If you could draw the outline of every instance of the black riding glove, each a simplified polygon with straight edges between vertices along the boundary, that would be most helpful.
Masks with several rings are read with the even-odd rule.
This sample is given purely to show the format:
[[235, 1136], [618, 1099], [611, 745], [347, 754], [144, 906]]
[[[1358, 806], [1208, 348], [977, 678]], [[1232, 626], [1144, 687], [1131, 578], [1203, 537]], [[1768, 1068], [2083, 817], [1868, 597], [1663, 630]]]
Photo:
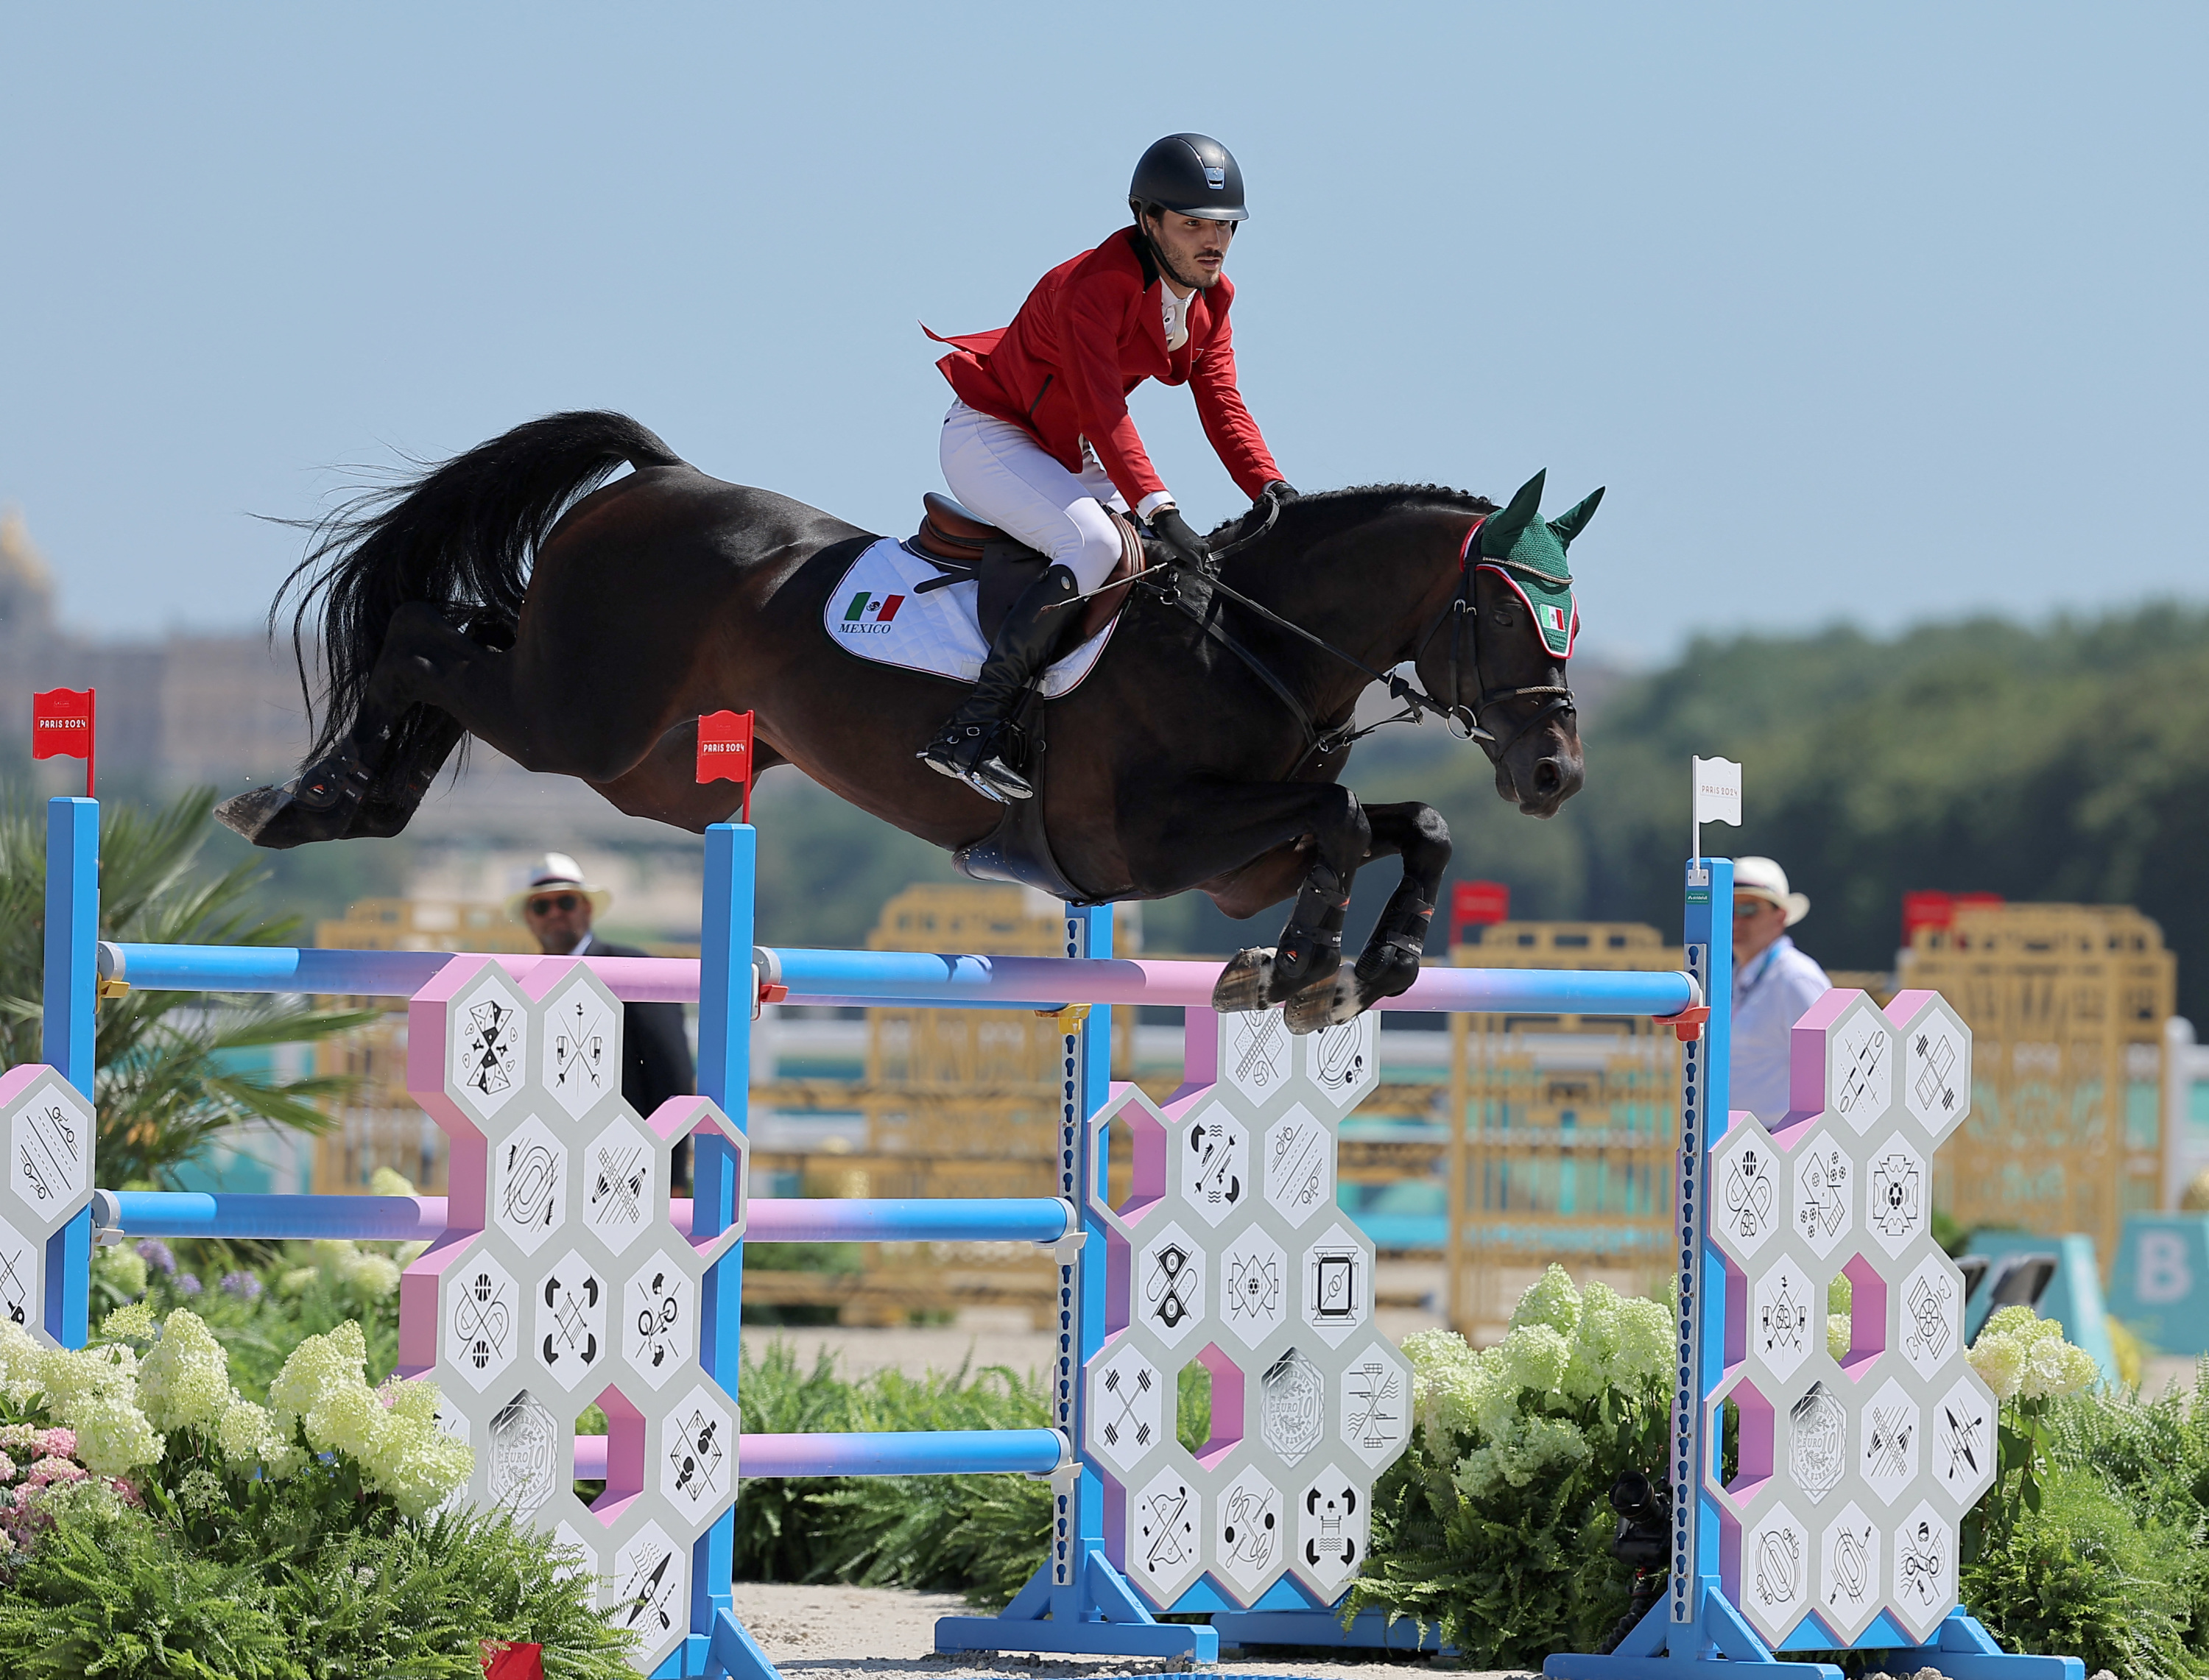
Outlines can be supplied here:
[[1298, 492], [1284, 479], [1275, 479], [1265, 485], [1260, 492], [1259, 502], [1272, 502], [1277, 503], [1285, 503], [1297, 497]]
[[1151, 515], [1148, 523], [1152, 536], [1167, 550], [1175, 563], [1201, 573], [1209, 573], [1213, 568], [1210, 552], [1203, 539], [1196, 535], [1173, 506], [1160, 508]]

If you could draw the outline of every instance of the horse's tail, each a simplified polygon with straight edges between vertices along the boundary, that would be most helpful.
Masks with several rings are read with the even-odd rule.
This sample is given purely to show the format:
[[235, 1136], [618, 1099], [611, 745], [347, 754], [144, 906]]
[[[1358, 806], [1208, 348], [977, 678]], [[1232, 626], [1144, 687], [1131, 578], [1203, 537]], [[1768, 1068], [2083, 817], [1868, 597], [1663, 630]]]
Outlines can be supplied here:
[[[358, 718], [393, 614], [404, 604], [425, 601], [439, 608], [454, 626], [489, 647], [509, 646], [518, 625], [533, 554], [569, 508], [625, 462], [639, 467], [683, 464], [657, 436], [627, 416], [602, 410], [554, 413], [527, 423], [402, 482], [358, 497], [313, 527], [308, 554], [286, 581], [270, 611], [272, 632], [290, 595], [294, 647], [316, 733], [310, 761], [328, 751], [351, 732]], [[438, 719], [418, 706], [394, 726], [387, 767], [406, 762], [437, 732]], [[317, 709], [306, 658], [308, 624], [318, 615], [325, 689]], [[450, 750], [452, 734], [446, 732], [437, 756]]]

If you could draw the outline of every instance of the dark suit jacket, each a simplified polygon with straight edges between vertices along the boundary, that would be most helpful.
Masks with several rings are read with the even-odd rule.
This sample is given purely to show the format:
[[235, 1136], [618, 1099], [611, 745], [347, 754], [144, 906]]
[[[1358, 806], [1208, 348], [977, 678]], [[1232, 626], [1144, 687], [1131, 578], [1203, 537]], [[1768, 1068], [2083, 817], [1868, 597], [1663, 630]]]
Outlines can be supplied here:
[[[624, 1004], [623, 1092], [624, 1099], [640, 1117], [648, 1117], [666, 1098], [695, 1093], [695, 1070], [685, 1030], [683, 1008], [678, 1003], [631, 1003]], [[650, 954], [643, 950], [593, 938], [585, 954], [616, 957], [640, 957]]]

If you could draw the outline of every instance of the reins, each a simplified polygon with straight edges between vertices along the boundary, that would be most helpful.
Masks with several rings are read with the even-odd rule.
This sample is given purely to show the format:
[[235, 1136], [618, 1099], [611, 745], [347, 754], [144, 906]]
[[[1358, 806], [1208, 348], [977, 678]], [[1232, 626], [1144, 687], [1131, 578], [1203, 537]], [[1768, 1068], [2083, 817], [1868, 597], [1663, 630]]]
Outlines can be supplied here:
[[[1177, 608], [1245, 664], [1292, 713], [1307, 740], [1295, 768], [1299, 770], [1314, 756], [1332, 755], [1393, 723], [1422, 723], [1424, 713], [1432, 712], [1460, 739], [1478, 742], [1493, 762], [1540, 722], [1574, 706], [1569, 684], [1527, 685], [1502, 689], [1487, 689], [1481, 666], [1472, 547], [1485, 516], [1473, 522], [1460, 547], [1460, 586], [1413, 647], [1414, 664], [1447, 621], [1451, 626], [1449, 659], [1451, 700], [1447, 703], [1391, 670], [1385, 672], [1226, 585], [1216, 574], [1204, 574], [1203, 583], [1246, 611], [1382, 683], [1403, 709], [1360, 729], [1351, 717], [1332, 729], [1321, 730], [1303, 702], [1265, 662], [1213, 617], [1181, 598], [1177, 569], [1166, 567], [1164, 579], [1137, 578], [1168, 605]], [[1500, 738], [1480, 721], [1486, 710], [1505, 701], [1547, 695], [1547, 702]], [[1239, 549], [1269, 531], [1279, 509], [1274, 503], [1260, 527], [1213, 551], [1214, 559]], [[1461, 666], [1469, 662], [1478, 692], [1470, 707], [1464, 701]], [[1469, 623], [1471, 627], [1470, 661], [1461, 657]]]
[[[1328, 756], [1393, 723], [1421, 723], [1426, 712], [1438, 716], [1459, 739], [1480, 743], [1491, 761], [1498, 759], [1526, 733], [1548, 718], [1574, 708], [1569, 684], [1542, 684], [1490, 690], [1481, 668], [1472, 547], [1487, 515], [1475, 520], [1461, 545], [1459, 587], [1413, 647], [1413, 664], [1447, 621], [1450, 626], [1449, 662], [1451, 700], [1446, 703], [1393, 670], [1384, 671], [1225, 584], [1215, 570], [1199, 574], [1201, 586], [1387, 687], [1404, 709], [1363, 727], [1354, 727], [1354, 715], [1331, 729], [1321, 729], [1305, 704], [1255, 652], [1226, 629], [1214, 615], [1191, 604], [1181, 593], [1182, 569], [1172, 564], [1154, 568], [1050, 605], [1053, 611], [1075, 606], [1113, 589], [1141, 587], [1181, 612], [1246, 665], [1293, 715], [1307, 742], [1291, 774], [1316, 756]], [[1547, 695], [1548, 702], [1500, 738], [1480, 720], [1489, 708], [1505, 701]], [[1211, 559], [1219, 561], [1267, 535], [1278, 520], [1281, 503], [1268, 497], [1266, 515], [1256, 528], [1210, 551]], [[1469, 663], [1478, 691], [1472, 705], [1465, 703], [1460, 667]], [[1468, 623], [1472, 625], [1470, 660], [1462, 657]]]

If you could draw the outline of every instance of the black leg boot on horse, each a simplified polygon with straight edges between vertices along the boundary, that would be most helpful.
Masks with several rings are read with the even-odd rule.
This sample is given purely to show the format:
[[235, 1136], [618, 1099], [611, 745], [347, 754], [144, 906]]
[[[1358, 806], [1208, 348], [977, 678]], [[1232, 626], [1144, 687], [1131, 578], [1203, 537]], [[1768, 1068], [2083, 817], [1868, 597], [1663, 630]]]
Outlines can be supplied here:
[[996, 637], [972, 692], [917, 756], [930, 768], [1000, 803], [1033, 797], [1035, 789], [1012, 762], [1013, 716], [1025, 691], [1042, 673], [1073, 622], [1062, 610], [1080, 593], [1076, 575], [1064, 565], [1052, 565], [1014, 601]]

